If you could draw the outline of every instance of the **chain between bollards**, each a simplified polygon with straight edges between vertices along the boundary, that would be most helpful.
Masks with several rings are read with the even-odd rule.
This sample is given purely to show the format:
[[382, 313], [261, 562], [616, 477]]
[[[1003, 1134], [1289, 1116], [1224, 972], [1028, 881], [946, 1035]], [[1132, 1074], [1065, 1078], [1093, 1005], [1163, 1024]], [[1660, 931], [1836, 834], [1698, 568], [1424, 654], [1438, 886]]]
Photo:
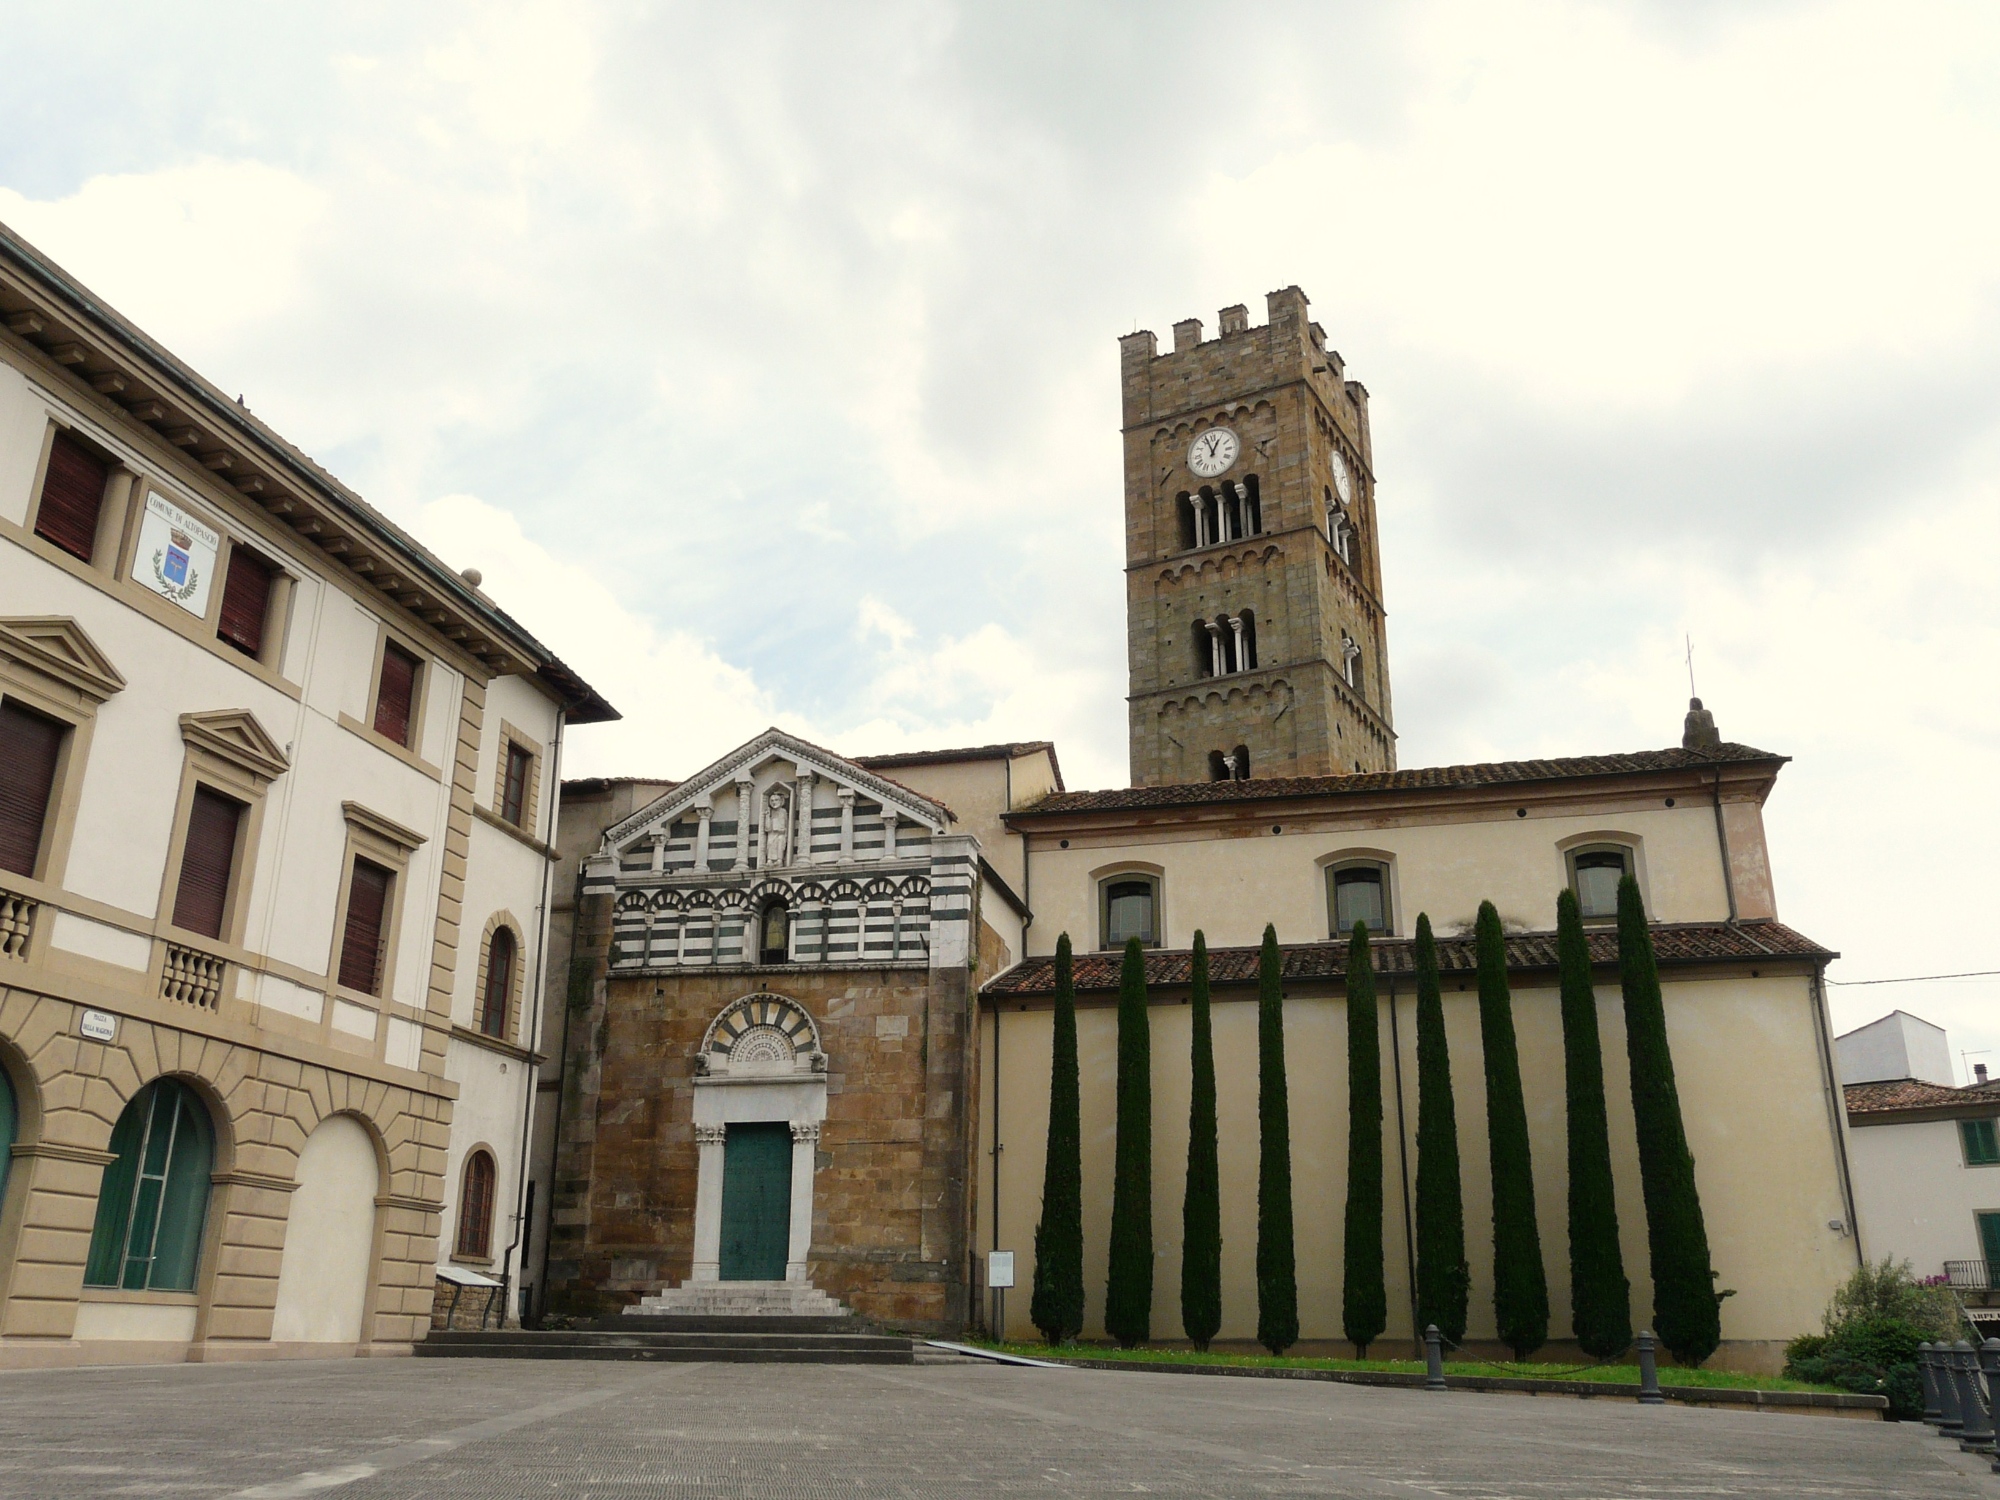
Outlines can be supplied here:
[[1444, 1391], [1448, 1389], [1443, 1372], [1442, 1343], [1441, 1331], [1434, 1323], [1426, 1327], [1424, 1338], [1427, 1370], [1424, 1389], [1428, 1391]]
[[1955, 1362], [1951, 1344], [1940, 1342], [1933, 1346], [1932, 1357], [1934, 1364], [1940, 1413], [1936, 1428], [1941, 1436], [1957, 1439], [1962, 1427], [1962, 1417], [1959, 1388], [1954, 1369]]
[[1659, 1383], [1656, 1361], [1656, 1338], [1650, 1330], [1640, 1332], [1636, 1340], [1640, 1373], [1641, 1387], [1637, 1399], [1639, 1403], [1652, 1405], [1665, 1404], [1665, 1398]]

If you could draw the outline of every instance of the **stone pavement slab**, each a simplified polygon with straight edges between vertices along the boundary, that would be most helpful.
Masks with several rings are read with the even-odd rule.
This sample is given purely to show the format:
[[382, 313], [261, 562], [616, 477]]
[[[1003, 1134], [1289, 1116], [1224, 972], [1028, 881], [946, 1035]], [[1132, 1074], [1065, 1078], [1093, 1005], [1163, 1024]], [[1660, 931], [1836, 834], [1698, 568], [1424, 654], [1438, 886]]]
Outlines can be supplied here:
[[389, 1360], [28, 1372], [0, 1375], [0, 1497], [39, 1500], [131, 1495], [251, 1500], [446, 1500], [532, 1496], [568, 1500], [635, 1500], [649, 1496], [743, 1497], [1064, 1495], [1465, 1497], [1469, 1500], [1706, 1496], [2000, 1497], [2000, 1478], [1923, 1427], [1555, 1398], [1418, 1392], [1271, 1381], [1196, 1381], [1160, 1375], [971, 1365], [901, 1367], [684, 1365]]

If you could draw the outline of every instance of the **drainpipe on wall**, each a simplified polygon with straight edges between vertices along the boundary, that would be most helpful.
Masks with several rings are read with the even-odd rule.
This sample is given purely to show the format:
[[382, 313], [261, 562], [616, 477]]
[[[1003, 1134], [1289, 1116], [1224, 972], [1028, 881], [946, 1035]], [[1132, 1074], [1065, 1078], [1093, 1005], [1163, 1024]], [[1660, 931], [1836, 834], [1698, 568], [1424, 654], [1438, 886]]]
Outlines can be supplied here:
[[1728, 911], [1728, 923], [1735, 924], [1738, 920], [1738, 909], [1733, 887], [1731, 860], [1720, 794], [1722, 772], [1719, 765], [1716, 769], [1712, 790], [1713, 810]]
[[1829, 1111], [1829, 1121], [1839, 1172], [1848, 1233], [1853, 1243], [1857, 1267], [1866, 1264], [1860, 1237], [1845, 1132], [1843, 1128], [1844, 1095], [1837, 1076], [1831, 1044], [1824, 983], [1825, 960], [1815, 964], [1810, 983], [1810, 996], [1813, 1012], [1815, 1035]]
[[[522, 1245], [529, 1213], [531, 1133], [540, 1064], [530, 1061], [523, 1066], [526, 1074], [513, 1236], [502, 1258], [500, 1327], [505, 1328], [507, 1303], [511, 1294], [513, 1256]], [[533, 1059], [539, 1045], [546, 990], [546, 942], [554, 861], [544, 856], [544, 872], [538, 910], [535, 965], [536, 991], [533, 1022], [523, 1035], [533, 1039], [526, 1049]], [[560, 766], [567, 711], [559, 709], [551, 760], [547, 814], [547, 847], [554, 850], [560, 794]]]

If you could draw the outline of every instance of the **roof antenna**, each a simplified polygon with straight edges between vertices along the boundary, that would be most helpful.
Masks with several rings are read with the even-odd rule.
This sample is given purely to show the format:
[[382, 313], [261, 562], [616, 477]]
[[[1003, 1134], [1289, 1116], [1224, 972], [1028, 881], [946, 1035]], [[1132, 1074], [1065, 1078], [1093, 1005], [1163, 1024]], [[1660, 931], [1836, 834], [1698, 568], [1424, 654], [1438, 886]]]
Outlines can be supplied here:
[[1693, 669], [1691, 635], [1686, 638], [1686, 660], [1691, 692], [1688, 712], [1685, 718], [1682, 747], [1688, 750], [1704, 750], [1717, 747], [1722, 742], [1711, 711], [1705, 709], [1700, 698], [1694, 695], [1695, 678]]

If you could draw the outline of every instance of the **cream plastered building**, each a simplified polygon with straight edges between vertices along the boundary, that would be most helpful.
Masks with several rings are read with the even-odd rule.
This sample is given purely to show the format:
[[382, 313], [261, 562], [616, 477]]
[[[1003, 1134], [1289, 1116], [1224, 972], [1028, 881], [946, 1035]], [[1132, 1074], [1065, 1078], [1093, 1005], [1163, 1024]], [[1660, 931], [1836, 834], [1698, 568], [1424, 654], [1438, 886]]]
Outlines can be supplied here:
[[1918, 1278], [1942, 1278], [1953, 1287], [1970, 1317], [1987, 1335], [2000, 1334], [2000, 1082], [1988, 1080], [1985, 1064], [1977, 1065], [1970, 1086], [1956, 1087], [1945, 1031], [1900, 1010], [1836, 1039], [1843, 1082], [1862, 1247], [1869, 1260], [1907, 1260]]
[[1344, 938], [1357, 916], [1374, 926], [1384, 1090], [1387, 1344], [1411, 1339], [1417, 1100], [1411, 931], [1426, 912], [1439, 936], [1471, 1273], [1469, 1344], [1493, 1340], [1491, 1209], [1481, 1042], [1470, 928], [1480, 900], [1493, 899], [1504, 920], [1551, 1319], [1549, 1356], [1570, 1358], [1564, 1062], [1553, 932], [1557, 891], [1577, 888], [1591, 921], [1620, 1229], [1636, 1328], [1650, 1322], [1651, 1290], [1609, 897], [1618, 874], [1636, 875], [1652, 916], [1679, 1092], [1723, 1301], [1721, 1364], [1774, 1369], [1786, 1339], [1816, 1327], [1829, 1294], [1858, 1264], [1845, 1138], [1822, 983], [1831, 953], [1779, 923], [1760, 813], [1783, 757], [1718, 741], [1696, 713], [1682, 748], [1632, 754], [1337, 776], [1218, 782], [1053, 795], [1004, 819], [1025, 867], [1027, 957], [982, 988], [979, 1250], [1014, 1251], [1019, 1291], [1006, 1302], [1006, 1333], [1026, 1338], [1047, 1131], [1054, 946], [1065, 931], [1076, 947], [1084, 1145], [1087, 1334], [1101, 1334], [1115, 1133], [1116, 995], [1124, 937], [1147, 944], [1151, 1026], [1155, 1339], [1179, 1339], [1180, 1232], [1190, 1091], [1189, 948], [1198, 929], [1211, 947], [1221, 1161], [1224, 1287], [1222, 1340], [1253, 1341], [1258, 1164], [1256, 947], [1268, 922], [1282, 944], [1301, 1348], [1333, 1348], [1340, 1339], [1348, 1101]]
[[440, 1262], [505, 1281], [516, 1253], [564, 727], [615, 716], [602, 701], [482, 592], [13, 234], [0, 230], [0, 947], [0, 1365], [406, 1352], [428, 1327]]

